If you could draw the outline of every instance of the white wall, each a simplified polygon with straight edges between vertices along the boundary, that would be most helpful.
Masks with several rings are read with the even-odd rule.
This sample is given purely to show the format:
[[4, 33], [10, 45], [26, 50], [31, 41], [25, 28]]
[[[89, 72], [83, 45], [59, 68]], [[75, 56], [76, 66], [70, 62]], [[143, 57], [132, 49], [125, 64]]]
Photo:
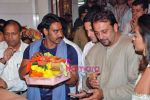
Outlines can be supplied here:
[[41, 22], [41, 20], [43, 17], [45, 15], [49, 12], [51, 12], [51, 7], [48, 6], [51, 5], [50, 2], [50, 0], [36, 0], [37, 2], [36, 7], [36, 11], [39, 17], [39, 22]]
[[74, 23], [76, 19], [77, 17], [78, 19], [78, 0], [72, 0], [72, 15], [73, 19], [72, 17], [73, 23]]
[[[0, 0], [0, 19], [6, 19], [4, 20], [12, 19], [16, 20], [20, 22], [22, 26], [26, 26], [36, 28], [39, 23], [41, 22], [41, 20], [45, 14], [46, 15], [49, 12], [51, 12], [51, 9], [50, 2], [51, 4], [50, 0]], [[72, 9], [73, 23], [75, 20], [78, 16], [78, 0], [72, 0]]]
[[0, 19], [4, 19], [7, 20], [12, 19], [16, 20], [20, 22], [22, 26], [26, 26], [36, 28], [43, 16], [49, 12], [48, 9], [48, 0], [0, 0]]

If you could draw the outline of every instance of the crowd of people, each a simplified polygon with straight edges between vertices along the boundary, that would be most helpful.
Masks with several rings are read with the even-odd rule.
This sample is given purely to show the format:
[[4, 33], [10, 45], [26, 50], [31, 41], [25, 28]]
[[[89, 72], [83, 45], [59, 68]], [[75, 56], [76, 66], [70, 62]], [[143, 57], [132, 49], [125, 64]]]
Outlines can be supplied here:
[[[22, 26], [18, 21], [14, 20], [8, 20], [6, 21], [2, 19], [0, 21], [0, 87], [16, 94], [24, 97], [30, 100], [150, 100], [150, 80], [149, 76], [150, 72], [150, 63], [149, 65], [150, 57], [150, 18], [148, 0], [110, 0], [109, 2], [106, 0], [87, 0], [84, 5], [79, 7], [79, 18], [75, 21], [73, 29], [69, 29], [67, 22], [64, 18], [54, 14], [50, 13], [46, 14], [42, 19], [37, 28], [37, 30], [26, 26]], [[53, 86], [30, 85], [28, 83], [27, 85], [24, 77], [31, 72], [26, 70], [27, 65], [33, 57], [37, 57], [41, 56], [47, 52], [48, 52], [55, 56], [66, 59], [69, 59], [69, 64], [73, 67], [79, 67], [74, 71], [70, 70], [70, 79], [57, 85]], [[84, 69], [89, 68], [97, 67], [99, 69], [94, 71], [80, 70], [82, 66]], [[68, 33], [68, 30], [73, 30], [72, 33]]]

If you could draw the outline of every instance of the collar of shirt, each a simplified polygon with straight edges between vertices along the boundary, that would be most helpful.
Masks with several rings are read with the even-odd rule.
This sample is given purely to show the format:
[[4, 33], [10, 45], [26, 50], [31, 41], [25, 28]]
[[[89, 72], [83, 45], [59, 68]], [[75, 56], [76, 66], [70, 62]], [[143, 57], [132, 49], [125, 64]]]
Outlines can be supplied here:
[[18, 50], [16, 51], [19, 52], [26, 50], [24, 49], [29, 45], [27, 44], [22, 41], [21, 40], [21, 44]]

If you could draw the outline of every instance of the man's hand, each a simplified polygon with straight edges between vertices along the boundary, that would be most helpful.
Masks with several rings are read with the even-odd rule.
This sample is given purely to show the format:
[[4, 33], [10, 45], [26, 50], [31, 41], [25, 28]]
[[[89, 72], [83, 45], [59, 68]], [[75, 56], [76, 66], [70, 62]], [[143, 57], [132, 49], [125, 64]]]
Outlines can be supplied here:
[[91, 89], [86, 91], [84, 90], [83, 90], [80, 92], [76, 94], [74, 93], [69, 93], [68, 95], [72, 96], [76, 98], [79, 98], [79, 100], [101, 100], [103, 97], [103, 93], [101, 89]]
[[99, 88], [100, 85], [98, 80], [97, 79], [98, 75], [100, 75], [100, 73], [96, 72], [94, 73], [92, 73], [88, 75], [87, 82], [87, 86], [88, 86], [95, 89], [95, 88]]
[[103, 97], [103, 91], [100, 89], [92, 89], [88, 91], [88, 92], [92, 94], [91, 96], [86, 98], [80, 99], [81, 100], [101, 100]]
[[[76, 71], [70, 71], [70, 75], [71, 77], [67, 82], [66, 80], [66, 84], [70, 85], [71, 86], [75, 86], [77, 84], [78, 80], [78, 72]], [[72, 65], [72, 67], [76, 67], [78, 65]]]
[[2, 79], [0, 77], [0, 88], [2, 88], [6, 89], [7, 87], [7, 86], [6, 82]]
[[135, 32], [135, 28], [137, 25], [138, 18], [136, 17], [132, 18], [132, 20], [130, 22], [131, 28], [131, 32], [134, 33]]
[[69, 95], [76, 98], [82, 98], [86, 97], [87, 93], [83, 90], [78, 93], [71, 93], [67, 94]]
[[35, 55], [32, 56], [32, 58], [42, 56], [44, 55], [40, 52], [37, 52], [33, 54]]
[[6, 62], [12, 57], [16, 50], [11, 47], [9, 47], [4, 51], [3, 58]]

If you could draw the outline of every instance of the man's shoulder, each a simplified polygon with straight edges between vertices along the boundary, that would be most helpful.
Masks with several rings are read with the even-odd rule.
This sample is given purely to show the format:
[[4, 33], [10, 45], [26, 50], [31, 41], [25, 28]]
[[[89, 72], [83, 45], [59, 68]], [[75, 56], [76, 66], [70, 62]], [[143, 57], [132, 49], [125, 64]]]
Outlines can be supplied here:
[[71, 46], [78, 52], [82, 53], [82, 51], [80, 47], [78, 45], [67, 39], [64, 39], [64, 40], [66, 44]]
[[28, 46], [29, 45], [21, 41], [21, 43], [20, 50], [24, 52], [24, 51]]
[[89, 43], [88, 41], [85, 45], [85, 47], [93, 46], [95, 43], [94, 44], [91, 40]]
[[0, 42], [0, 58], [3, 57], [3, 54], [5, 50], [8, 46], [6, 42], [5, 41], [1, 41], [3, 42]]
[[75, 52], [73, 51], [77, 52], [75, 48], [71, 45], [70, 44], [66, 44], [67, 48], [67, 52]]
[[105, 51], [105, 47], [100, 43], [96, 43], [89, 51], [87, 55], [90, 56], [98, 55], [100, 53], [104, 51]]
[[132, 43], [132, 38], [130, 36], [126, 35], [122, 35], [120, 38], [120, 43], [125, 46], [131, 45]]
[[135, 52], [135, 50], [132, 42], [132, 38], [128, 36], [123, 36], [121, 42], [120, 41], [120, 46], [121, 50], [125, 51], [127, 55], [128, 54], [132, 54], [137, 55]]
[[27, 48], [29, 44], [25, 43], [21, 41], [22, 48], [26, 49]]
[[83, 52], [85, 52], [87, 50], [91, 49], [95, 44], [96, 43], [92, 43], [92, 41], [88, 42], [87, 42], [84, 47]]
[[67, 48], [67, 58], [70, 59], [72, 65], [77, 65], [78, 63], [78, 53], [73, 46], [72, 46], [68, 44], [66, 44]]
[[8, 46], [6, 42], [5, 41], [1, 41], [3, 42], [0, 42], [0, 49], [6, 49]]
[[96, 50], [96, 51], [100, 49], [104, 49], [105, 47], [99, 42], [97, 43], [93, 46], [91, 50]]

